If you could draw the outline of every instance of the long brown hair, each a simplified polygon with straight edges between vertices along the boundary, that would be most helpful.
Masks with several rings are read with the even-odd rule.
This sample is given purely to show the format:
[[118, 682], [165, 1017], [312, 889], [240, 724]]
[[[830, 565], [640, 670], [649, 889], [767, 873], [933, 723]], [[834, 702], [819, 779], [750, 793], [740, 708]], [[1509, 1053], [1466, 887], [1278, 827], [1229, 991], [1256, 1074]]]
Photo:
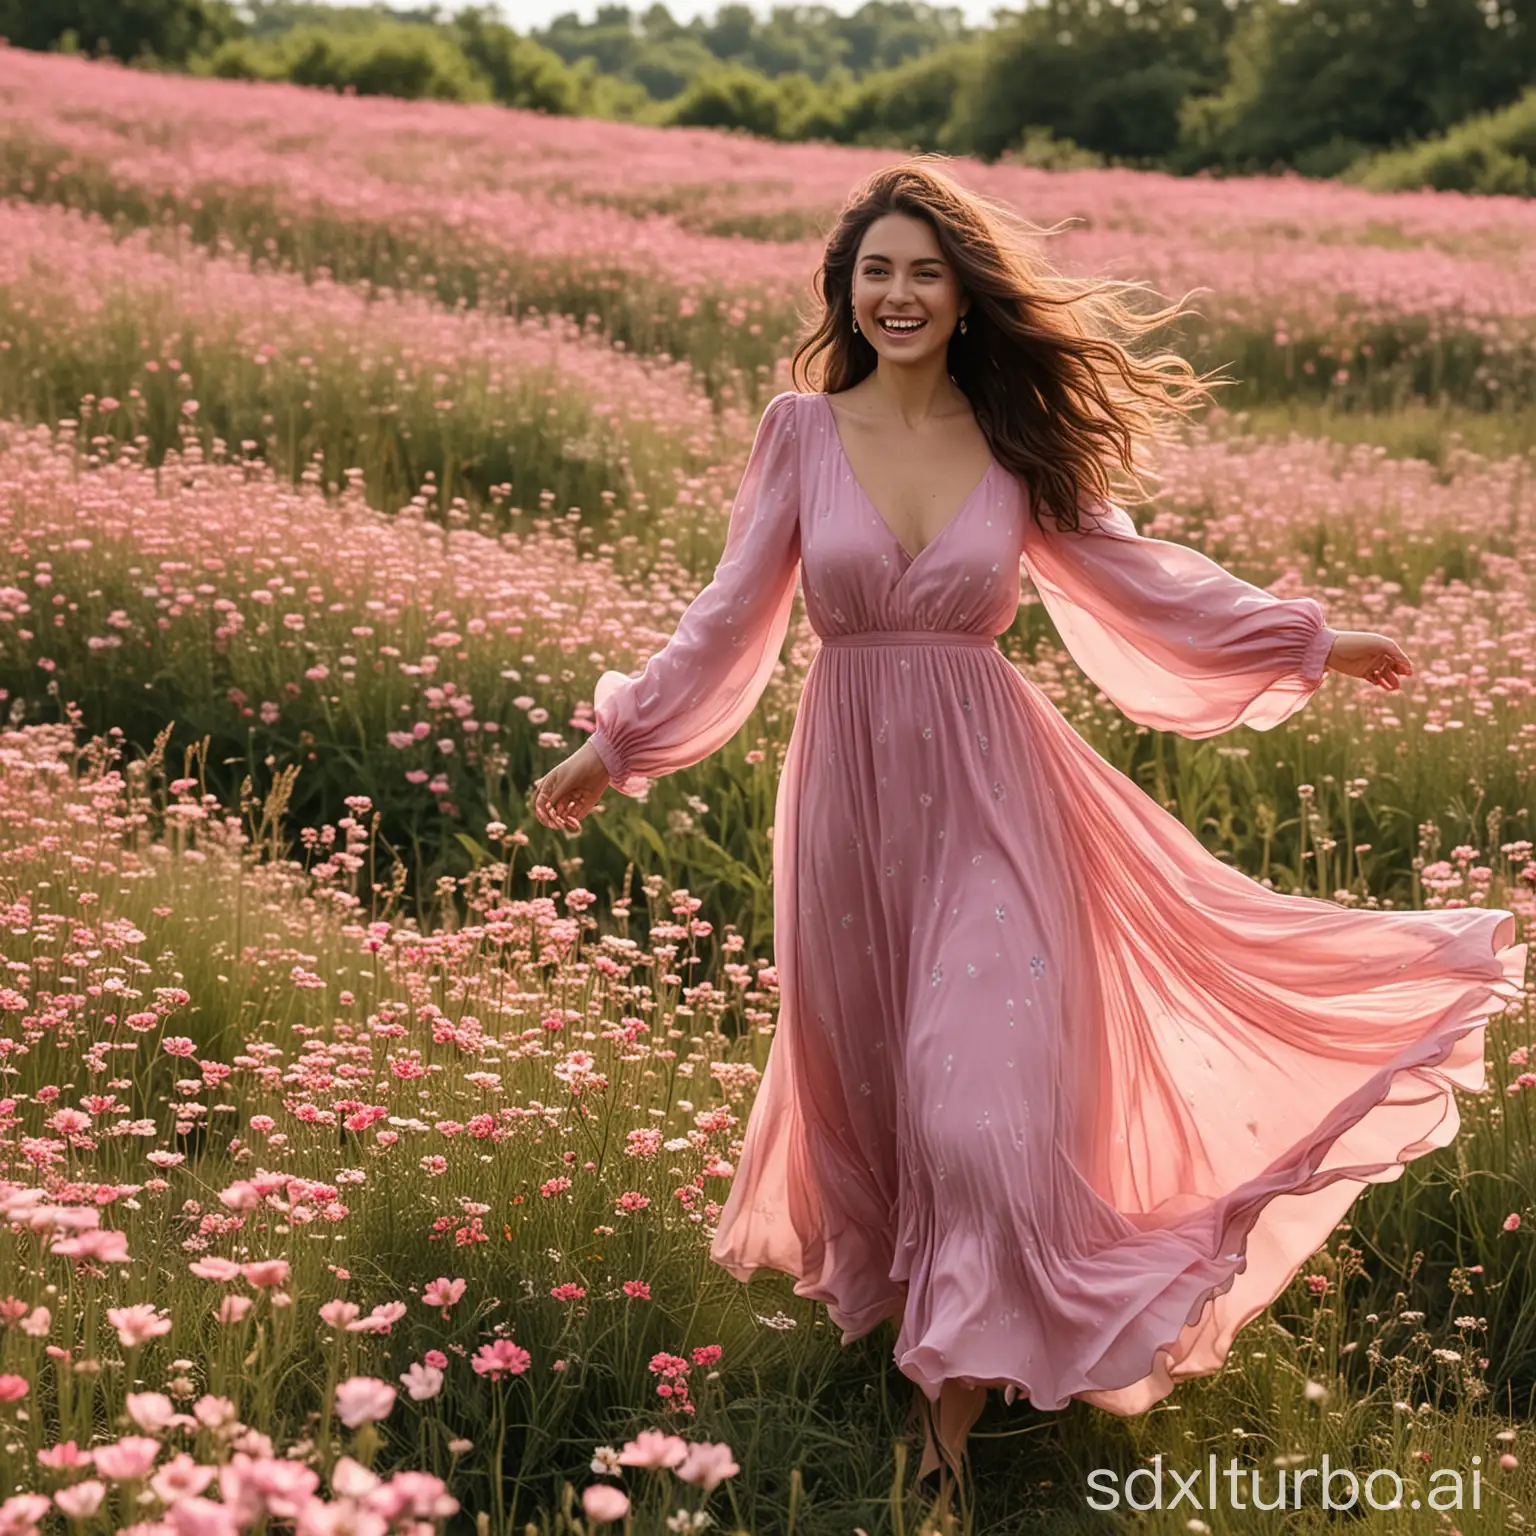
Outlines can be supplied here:
[[1210, 385], [1236, 382], [1197, 374], [1184, 358], [1168, 351], [1141, 358], [1128, 343], [1188, 312], [1178, 305], [1148, 312], [1132, 307], [1124, 291], [1145, 292], [1144, 284], [1063, 277], [1031, 246], [1041, 231], [1003, 206], [960, 186], [936, 167], [945, 157], [924, 153], [873, 173], [851, 193], [829, 237], [815, 285], [824, 310], [793, 356], [795, 385], [838, 393], [859, 382], [876, 368], [877, 353], [867, 338], [852, 329], [852, 279], [858, 251], [867, 227], [885, 214], [900, 213], [927, 221], [971, 302], [965, 335], [956, 330], [948, 345], [947, 370], [967, 397], [998, 461], [1027, 484], [1034, 517], [1049, 507], [1059, 528], [1076, 531], [1083, 500], [1111, 500], [1110, 457], [1140, 486], [1143, 443], [1166, 437], [1168, 426], [1209, 397]]

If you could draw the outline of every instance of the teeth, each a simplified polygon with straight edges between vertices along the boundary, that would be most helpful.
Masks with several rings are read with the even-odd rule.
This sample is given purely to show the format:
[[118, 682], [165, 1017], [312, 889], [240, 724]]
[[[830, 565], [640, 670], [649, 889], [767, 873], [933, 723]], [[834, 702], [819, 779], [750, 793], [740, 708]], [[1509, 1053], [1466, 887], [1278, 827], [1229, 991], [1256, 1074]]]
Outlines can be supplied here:
[[885, 328], [893, 330], [910, 331], [920, 328], [925, 322], [920, 320], [906, 321], [900, 321], [887, 318], [879, 322]]

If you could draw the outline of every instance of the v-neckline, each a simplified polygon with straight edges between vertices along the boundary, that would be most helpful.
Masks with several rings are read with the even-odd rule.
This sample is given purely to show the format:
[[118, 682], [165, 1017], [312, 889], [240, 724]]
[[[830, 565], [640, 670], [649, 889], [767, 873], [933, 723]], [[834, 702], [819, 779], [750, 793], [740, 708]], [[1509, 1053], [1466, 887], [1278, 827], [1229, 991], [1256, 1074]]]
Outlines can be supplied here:
[[982, 475], [930, 541], [914, 556], [900, 540], [858, 477], [847, 454], [838, 425], [827, 394], [823, 391], [820, 395], [829, 419], [833, 439], [847, 475], [896, 548], [905, 558], [909, 569], [940, 541], [989, 481], [997, 462], [995, 456], [991, 457]]

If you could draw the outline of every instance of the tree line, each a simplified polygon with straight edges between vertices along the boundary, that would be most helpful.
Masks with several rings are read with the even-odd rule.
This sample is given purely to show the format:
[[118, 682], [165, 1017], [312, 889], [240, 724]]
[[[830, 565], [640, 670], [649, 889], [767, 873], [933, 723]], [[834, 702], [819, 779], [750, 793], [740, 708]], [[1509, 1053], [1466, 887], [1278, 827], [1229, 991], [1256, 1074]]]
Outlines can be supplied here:
[[602, 5], [590, 21], [573, 12], [522, 35], [493, 7], [348, 8], [294, 0], [0, 0], [0, 32], [15, 46], [107, 53], [130, 62], [232, 78], [274, 79], [369, 94], [495, 102], [552, 113], [740, 130], [769, 138], [925, 149], [1054, 165], [1116, 164], [1181, 174], [1294, 172], [1396, 185], [1455, 185], [1471, 190], [1530, 192], [1536, 113], [1536, 0], [1036, 0], [984, 27], [966, 26], [960, 8], [909, 0], [870, 0], [850, 16], [818, 4], [722, 5], [709, 17], [678, 21], [664, 3]]

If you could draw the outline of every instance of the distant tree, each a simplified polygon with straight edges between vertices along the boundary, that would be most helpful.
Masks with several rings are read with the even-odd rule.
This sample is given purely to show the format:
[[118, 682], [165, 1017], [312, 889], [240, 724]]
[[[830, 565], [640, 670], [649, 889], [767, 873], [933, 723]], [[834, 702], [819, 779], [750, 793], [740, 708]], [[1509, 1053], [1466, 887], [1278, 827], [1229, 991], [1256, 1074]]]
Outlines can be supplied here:
[[745, 61], [751, 54], [758, 23], [753, 10], [745, 4], [731, 3], [720, 7], [711, 23], [705, 24], [700, 38], [717, 58], [727, 61]]
[[1184, 112], [1185, 141], [1192, 159], [1255, 169], [1286, 162], [1321, 175], [1335, 174], [1365, 149], [1401, 145], [1448, 128], [1468, 115], [1512, 102], [1536, 74], [1536, 20], [1530, 0], [1502, 6], [1466, 0], [1255, 0], [1229, 42], [1227, 79], [1210, 98], [1192, 100]]
[[304, 25], [319, 26], [334, 31], [368, 31], [382, 22], [401, 22], [429, 26], [439, 23], [441, 7], [434, 3], [413, 7], [376, 0], [369, 4], [333, 4], [320, 0], [243, 0], [242, 9], [248, 18], [250, 35], [259, 38], [274, 36]]
[[[700, 47], [714, 60], [738, 64], [775, 79], [798, 73], [824, 83], [845, 68], [856, 77], [918, 57], [969, 35], [960, 7], [932, 5], [923, 0], [867, 0], [853, 15], [843, 15], [824, 4], [776, 4], [764, 15], [737, 0], [728, 0], [711, 17], [697, 16], [685, 24], [678, 22], [664, 4], [653, 3], [641, 13], [628, 6], [604, 6], [589, 23], [573, 12], [562, 13], [546, 28], [532, 35], [569, 62], [592, 57], [603, 70], [638, 80], [641, 69], [656, 70], [654, 45], [687, 41]], [[836, 111], [835, 100], [829, 100], [824, 109]], [[683, 56], [675, 51], [662, 57], [673, 59]], [[667, 76], [669, 91], [676, 81]]]
[[492, 8], [484, 5], [461, 10], [453, 19], [450, 33], [469, 61], [488, 78], [494, 99], [505, 105], [569, 116], [580, 110], [582, 94], [576, 76], [557, 55], [532, 40], [520, 36], [500, 20]]
[[658, 0], [648, 8], [640, 19], [641, 30], [647, 40], [653, 43], [664, 43], [679, 37], [685, 29], [672, 16], [666, 5]]
[[835, 136], [845, 142], [947, 150], [951, 145], [956, 104], [972, 86], [981, 65], [980, 44], [958, 42], [864, 77], [851, 92]]
[[629, 72], [630, 77], [644, 88], [650, 97], [658, 101], [670, 101], [679, 96], [696, 76], [717, 62], [699, 40], [680, 32], [664, 41], [645, 43]]
[[226, 44], [199, 66], [203, 71], [227, 78], [287, 79], [297, 84], [409, 99], [490, 100], [490, 83], [446, 34], [433, 28], [397, 23], [379, 23], [365, 32], [339, 32], [323, 27], [305, 25], [266, 40], [245, 39]]
[[781, 96], [777, 83], [756, 72], [738, 65], [717, 64], [695, 78], [667, 113], [665, 121], [671, 125], [716, 128], [740, 128], [763, 137], [776, 138], [780, 136], [783, 121]]
[[1145, 0], [1133, 7], [1097, 0], [1047, 0], [998, 27], [987, 40], [984, 60], [950, 127], [954, 148], [992, 158], [1020, 142], [1024, 129], [1038, 125], [1096, 152], [1132, 163], [1155, 163], [1181, 141], [1181, 106], [1190, 92], [1219, 90], [1226, 73], [1225, 51], [1237, 11], [1255, 0]]
[[574, 12], [558, 16], [546, 30], [532, 34], [535, 40], [571, 65], [583, 58], [592, 59], [602, 74], [627, 75], [645, 46], [645, 40], [626, 6], [606, 6], [599, 9], [593, 23], [584, 23]]
[[1340, 179], [1377, 191], [1394, 191], [1425, 188], [1473, 193], [1536, 196], [1536, 88], [1529, 87], [1516, 102], [1497, 111], [1468, 117], [1448, 132], [1406, 148], [1369, 155], [1351, 166]]
[[177, 65], [240, 34], [244, 28], [226, 0], [0, 0], [0, 32], [13, 46], [41, 50], [55, 48], [68, 38], [78, 49], [95, 54], [108, 54], [126, 61], [148, 54]]

